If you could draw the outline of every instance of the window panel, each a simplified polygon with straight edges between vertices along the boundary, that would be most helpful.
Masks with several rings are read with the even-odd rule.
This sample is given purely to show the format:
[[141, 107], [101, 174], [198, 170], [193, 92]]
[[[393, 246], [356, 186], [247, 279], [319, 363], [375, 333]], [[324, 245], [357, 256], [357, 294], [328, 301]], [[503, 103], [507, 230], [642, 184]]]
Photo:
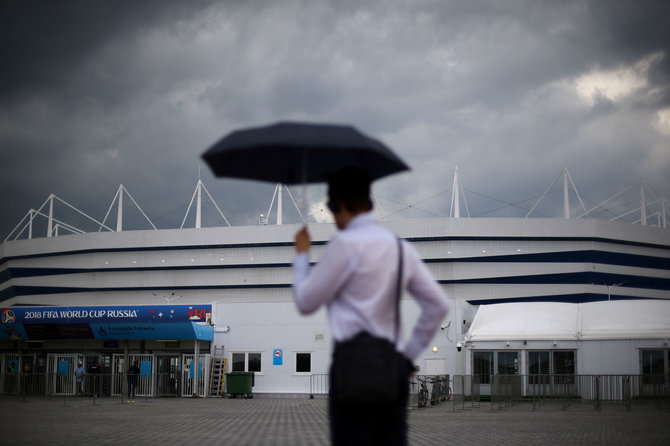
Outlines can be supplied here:
[[642, 364], [643, 382], [647, 384], [658, 383], [662, 383], [664, 380], [665, 369], [664, 356], [664, 350], [644, 350], [642, 353], [643, 362]]
[[479, 383], [484, 384], [490, 384], [490, 376], [493, 375], [493, 368], [494, 364], [493, 357], [493, 352], [486, 352], [474, 351], [473, 354], [473, 374], [476, 378], [474, 379], [479, 379]]
[[232, 371], [261, 372], [261, 353], [255, 353], [239, 352], [232, 354]]
[[574, 351], [554, 351], [553, 354], [554, 370], [554, 374], [561, 375], [574, 375], [575, 371]]
[[558, 375], [555, 378], [556, 383], [563, 384], [574, 384], [575, 364], [574, 358], [575, 352], [573, 351], [564, 351], [558, 350], [553, 352], [553, 370], [555, 375]]
[[259, 353], [248, 353], [248, 367], [247, 371], [252, 372], [261, 372], [261, 354]]
[[550, 358], [549, 351], [528, 351], [528, 364], [529, 382], [532, 384], [548, 384], [549, 380], [548, 376], [537, 376], [540, 375], [550, 375]]
[[534, 375], [548, 375], [550, 372], [549, 351], [529, 351], [528, 354], [529, 370], [529, 374]]
[[296, 353], [296, 373], [311, 373], [311, 353]]
[[519, 369], [518, 352], [502, 351], [498, 353], [498, 375], [518, 375]]
[[232, 371], [245, 371], [245, 353], [233, 353], [232, 356]]

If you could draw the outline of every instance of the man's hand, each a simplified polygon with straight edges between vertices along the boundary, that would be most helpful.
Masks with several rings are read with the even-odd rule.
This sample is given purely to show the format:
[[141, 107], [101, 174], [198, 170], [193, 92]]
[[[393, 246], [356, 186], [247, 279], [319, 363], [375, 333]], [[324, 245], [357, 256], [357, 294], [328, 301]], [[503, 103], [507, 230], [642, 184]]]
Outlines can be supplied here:
[[311, 243], [311, 239], [306, 225], [301, 230], [296, 233], [295, 238], [296, 251], [299, 253], [305, 253], [309, 251]]

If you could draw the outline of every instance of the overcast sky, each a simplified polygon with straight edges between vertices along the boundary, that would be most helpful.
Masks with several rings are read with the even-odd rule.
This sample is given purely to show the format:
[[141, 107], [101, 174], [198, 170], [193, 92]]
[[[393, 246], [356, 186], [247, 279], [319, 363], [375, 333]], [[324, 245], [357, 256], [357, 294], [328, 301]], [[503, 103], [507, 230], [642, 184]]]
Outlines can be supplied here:
[[[351, 124], [386, 143], [410, 165], [413, 171], [383, 179], [374, 186], [381, 209], [388, 219], [449, 216], [454, 165], [458, 165], [471, 215], [490, 217], [523, 216], [566, 165], [588, 209], [642, 179], [659, 198], [670, 196], [670, 1], [326, 1], [310, 0], [232, 1], [60, 1], [0, 1], [0, 240], [4, 239], [31, 208], [38, 209], [51, 193], [101, 221], [121, 182], [159, 229], [180, 226], [199, 176], [232, 225], [255, 224], [258, 214], [268, 212], [274, 185], [244, 181], [215, 179], [199, 157], [209, 146], [234, 129], [288, 119]], [[640, 205], [638, 187], [612, 201], [599, 217], [612, 217]], [[534, 216], [562, 216], [560, 179]], [[146, 228], [128, 207], [125, 229]], [[323, 188], [310, 187], [308, 198], [313, 205], [323, 198]], [[223, 224], [209, 208], [203, 226]], [[581, 214], [576, 196], [570, 197], [574, 216]], [[290, 189], [297, 201], [303, 198], [299, 187]], [[285, 224], [298, 218], [287, 209]], [[634, 213], [623, 220], [634, 222], [640, 216]]]

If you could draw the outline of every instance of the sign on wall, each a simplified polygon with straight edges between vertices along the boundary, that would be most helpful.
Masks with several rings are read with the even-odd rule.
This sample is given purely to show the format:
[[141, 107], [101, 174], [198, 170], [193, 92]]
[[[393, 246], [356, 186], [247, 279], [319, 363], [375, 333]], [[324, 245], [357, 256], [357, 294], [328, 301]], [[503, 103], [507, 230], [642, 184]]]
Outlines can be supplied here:
[[274, 349], [273, 352], [273, 365], [279, 366], [283, 365], [283, 350], [281, 349]]

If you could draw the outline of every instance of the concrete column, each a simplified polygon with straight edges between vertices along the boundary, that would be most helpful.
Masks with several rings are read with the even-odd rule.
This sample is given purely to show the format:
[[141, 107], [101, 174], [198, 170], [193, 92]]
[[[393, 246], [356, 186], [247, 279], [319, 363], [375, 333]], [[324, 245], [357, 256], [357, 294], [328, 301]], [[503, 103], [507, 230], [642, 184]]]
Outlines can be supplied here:
[[124, 399], [128, 392], [128, 386], [127, 377], [129, 366], [128, 362], [129, 360], [129, 355], [128, 351], [129, 349], [129, 340], [124, 340], [124, 357], [122, 373], [122, 394], [121, 399]]
[[199, 340], [196, 339], [194, 343], [194, 362], [192, 366], [193, 368], [193, 397], [198, 397], [199, 380], [200, 364], [199, 357], [200, 351]]

